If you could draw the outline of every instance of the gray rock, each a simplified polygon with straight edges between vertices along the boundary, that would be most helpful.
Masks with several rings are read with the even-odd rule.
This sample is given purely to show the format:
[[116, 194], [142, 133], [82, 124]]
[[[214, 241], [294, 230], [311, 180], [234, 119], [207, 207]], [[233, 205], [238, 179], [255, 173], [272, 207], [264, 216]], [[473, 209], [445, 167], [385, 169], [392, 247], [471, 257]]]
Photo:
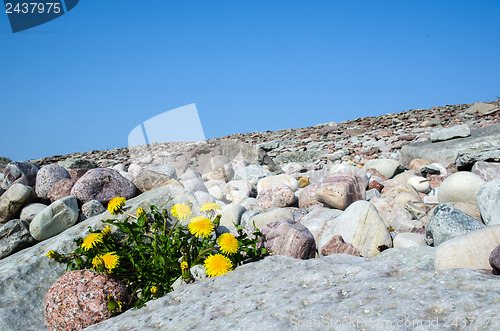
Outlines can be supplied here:
[[222, 180], [226, 182], [230, 181], [234, 175], [234, 171], [228, 158], [222, 155], [218, 155], [211, 158], [203, 164], [200, 163], [200, 167], [202, 167], [203, 176], [201, 177], [205, 180]]
[[259, 212], [261, 211], [253, 210], [247, 210], [241, 215], [240, 224], [246, 227], [251, 227], [253, 226], [252, 219], [255, 216], [261, 213]]
[[480, 229], [485, 227], [483, 223], [459, 210], [451, 205], [447, 204], [441, 204], [435, 208], [425, 232], [425, 238], [427, 243], [436, 247], [448, 240], [455, 237]]
[[84, 159], [79, 158], [79, 159], [72, 158], [68, 158], [66, 159], [58, 162], [58, 165], [63, 167], [66, 169], [80, 169], [78, 168], [93, 169], [98, 167], [98, 166], [96, 162]]
[[[313, 235], [315, 239], [318, 250], [320, 253], [324, 244], [326, 244], [332, 237], [336, 235], [334, 226], [336, 223], [335, 219], [343, 212], [340, 210], [325, 208], [315, 208], [302, 218], [301, 223], [308, 228]], [[326, 240], [322, 240], [323, 236], [327, 238]]]
[[429, 246], [410, 246], [412, 247], [398, 248], [393, 248], [385, 250], [373, 258], [374, 261], [379, 261], [392, 264], [397, 263], [401, 263], [407, 266], [431, 271], [434, 270], [434, 263], [436, 248]]
[[371, 201], [373, 199], [380, 198], [381, 196], [381, 194], [377, 189], [373, 188], [374, 189], [367, 190], [366, 193], [366, 199], [367, 201]]
[[248, 181], [256, 188], [257, 184], [259, 180], [268, 176], [272, 176], [274, 174], [262, 166], [254, 164], [249, 165], [249, 166], [236, 170], [234, 176], [234, 180], [243, 179]]
[[221, 212], [220, 227], [217, 229], [219, 233], [229, 232], [236, 227], [233, 224], [240, 225], [242, 215], [247, 211], [244, 207], [239, 204], [229, 204], [231, 205], [226, 205], [221, 208]]
[[[274, 221], [286, 219], [289, 220], [293, 220], [293, 213], [289, 209], [285, 208], [271, 208], [257, 215], [256, 215], [250, 219], [250, 227], [254, 222], [256, 227], [260, 229], [267, 224]], [[246, 223], [245, 226], [249, 226]]]
[[489, 161], [500, 162], [500, 150], [486, 150], [488, 151], [476, 152], [460, 152], [457, 157], [455, 163], [458, 168], [471, 166], [477, 162], [482, 161]]
[[165, 184], [171, 178], [168, 176], [158, 172], [146, 169], [141, 172], [133, 179], [132, 183], [142, 192], [144, 192], [158, 187]]
[[393, 240], [394, 249], [395, 248], [399, 248], [416, 247], [427, 246], [424, 235], [419, 233], [412, 233], [407, 232], [403, 233], [400, 233], [395, 236]]
[[401, 148], [401, 161], [404, 166], [408, 167], [410, 163], [413, 159], [426, 159], [433, 162], [445, 162], [454, 163], [460, 154], [476, 154], [491, 151], [496, 151], [500, 150], [500, 125], [494, 125], [475, 130], [471, 130], [471, 136], [464, 138], [459, 138], [452, 140], [432, 143], [430, 140], [406, 145]]
[[461, 124], [463, 125], [458, 125], [453, 127], [447, 128], [442, 128], [433, 130], [430, 134], [430, 140], [433, 142], [443, 141], [461, 137], [466, 137], [470, 136], [470, 130], [467, 124]]
[[483, 184], [480, 188], [478, 192], [478, 201], [477, 201], [483, 222], [487, 225], [489, 225], [498, 213], [500, 206], [500, 179], [494, 179]]
[[188, 192], [193, 193], [197, 192], [198, 191], [203, 191], [208, 193], [208, 190], [204, 184], [203, 180], [200, 177], [196, 176], [195, 177], [191, 177], [186, 179], [181, 179], [180, 182], [185, 188]]
[[261, 228], [261, 231], [264, 237], [263, 247], [269, 251], [274, 255], [285, 255], [300, 259], [307, 259], [315, 257], [316, 247], [314, 238], [310, 231], [303, 225], [292, 220], [277, 220], [279, 221], [274, 221]]
[[41, 167], [37, 173], [36, 180], [36, 186], [35, 191], [38, 197], [43, 199], [47, 199], [49, 192], [57, 182], [63, 179], [70, 179], [71, 177], [66, 169], [58, 165], [54, 164], [52, 164]]
[[36, 200], [36, 194], [33, 188], [29, 186], [19, 183], [15, 183], [9, 187], [9, 188], [0, 198], [0, 223], [4, 223], [16, 217], [21, 210], [23, 206], [27, 204]]
[[216, 201], [216, 200], [213, 196], [208, 193], [204, 191], [197, 191], [193, 193], [195, 197], [200, 204], [201, 205], [208, 202], [215, 203]]
[[77, 199], [73, 196], [69, 196], [56, 201], [50, 205], [38, 214], [35, 217], [30, 224], [30, 232], [33, 237], [34, 238], [39, 241], [45, 240], [58, 234], [72, 226], [78, 221], [78, 206]]
[[489, 257], [489, 262], [495, 273], [495, 274], [499, 275], [500, 273], [500, 246], [497, 246], [491, 253]]
[[471, 172], [481, 177], [484, 181], [488, 181], [492, 180], [496, 178], [500, 178], [500, 163], [492, 163], [480, 161], [475, 163], [474, 162], [473, 168], [472, 166]]
[[293, 205], [296, 199], [293, 190], [286, 184], [281, 183], [277, 184], [263, 188], [258, 194], [257, 199], [259, 205], [265, 208], [277, 207], [279, 208], [283, 207], [287, 207]]
[[47, 205], [40, 203], [30, 203], [22, 208], [20, 215], [20, 219], [28, 221], [29, 224], [37, 214], [47, 207]]
[[166, 164], [158, 164], [156, 165], [152, 165], [145, 168], [145, 170], [156, 171], [154, 172], [160, 173], [171, 178], [178, 179], [176, 169], [172, 165]]
[[468, 113], [473, 113], [484, 114], [498, 107], [494, 104], [490, 104], [481, 102], [476, 102], [465, 111]]
[[4, 259], [3, 258], [35, 244], [36, 240], [30, 235], [29, 228], [29, 222], [24, 220], [18, 219], [14, 219], [9, 221], [4, 225], [0, 229], [0, 259]]
[[241, 201], [248, 197], [255, 196], [255, 191], [251, 183], [247, 180], [232, 180], [225, 185], [223, 191], [225, 197], [228, 201], [237, 202]]
[[84, 220], [100, 214], [106, 211], [106, 209], [99, 201], [95, 200], [91, 200], [83, 204], [81, 208]]
[[[43, 308], [44, 299], [50, 287], [65, 271], [66, 265], [48, 258], [44, 255], [50, 250], [54, 250], [62, 254], [72, 253], [77, 247], [73, 240], [78, 237], [83, 238], [88, 234], [89, 225], [94, 229], [102, 229], [105, 225], [102, 220], [113, 218], [123, 220], [127, 218], [125, 214], [112, 215], [107, 211], [103, 214], [95, 216], [75, 225], [56, 236], [0, 260], [0, 311], [0, 330], [46, 330]], [[148, 203], [163, 208], [170, 209], [177, 197], [186, 196], [187, 192], [181, 186], [165, 186], [146, 192], [135, 198], [128, 200], [124, 209], [131, 212], [135, 212], [139, 206], [147, 206]]]
[[71, 194], [84, 203], [93, 200], [97, 200], [103, 204], [106, 204], [115, 197], [123, 197], [127, 199], [134, 197], [137, 193], [137, 188], [132, 182], [122, 176], [115, 170], [107, 168], [98, 168], [96, 169], [92, 169], [85, 173], [73, 186], [71, 190]]
[[318, 259], [299, 260], [283, 256], [272, 256], [258, 262], [246, 264], [222, 276], [211, 278], [186, 286], [149, 303], [142, 309], [132, 310], [88, 328], [87, 330], [173, 330], [202, 328], [212, 330], [234, 329], [239, 330], [282, 330], [296, 328], [300, 330], [342, 330], [365, 329], [396, 331], [413, 328], [400, 325], [420, 323], [419, 330], [431, 329], [425, 325], [443, 325], [445, 319], [461, 321], [465, 315], [480, 318], [484, 316], [496, 317], [500, 307], [498, 299], [498, 277], [476, 270], [446, 270], [438, 272], [424, 270], [402, 264], [367, 260], [363, 258], [340, 254]]
[[[205, 267], [202, 265], [196, 265], [192, 267], [191, 266], [190, 271], [192, 276], [195, 282], [203, 279], [208, 278]], [[181, 275], [172, 285], [172, 290], [176, 290], [182, 286], [184, 286], [188, 285], [187, 283], [182, 280], [182, 276]]]
[[35, 186], [37, 173], [40, 167], [39, 166], [29, 162], [9, 162], [5, 168], [4, 175], [4, 179], [2, 183], [2, 189], [8, 190], [13, 184], [18, 183], [35, 188]]

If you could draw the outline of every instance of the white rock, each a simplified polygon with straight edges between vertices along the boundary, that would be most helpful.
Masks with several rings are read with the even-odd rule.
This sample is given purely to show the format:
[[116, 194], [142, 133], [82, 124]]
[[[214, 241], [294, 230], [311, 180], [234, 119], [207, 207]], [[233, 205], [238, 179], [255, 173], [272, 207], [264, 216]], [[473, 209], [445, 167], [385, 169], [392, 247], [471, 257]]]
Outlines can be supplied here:
[[411, 233], [407, 232], [405, 233], [400, 233], [393, 239], [394, 248], [418, 247], [428, 246], [426, 244], [424, 235], [415, 233]]
[[73, 196], [67, 196], [67, 197], [57, 200], [39, 213], [34, 218], [30, 224], [30, 233], [36, 240], [41, 241], [54, 236], [74, 225], [78, 219], [78, 206], [77, 199]]
[[484, 181], [481, 177], [470, 172], [462, 171], [451, 175], [442, 182], [439, 188], [438, 195], [439, 203], [454, 202], [464, 202], [477, 204], [477, 195], [480, 188]]
[[222, 200], [224, 198], [224, 194], [222, 189], [221, 187], [217, 185], [214, 185], [208, 188], [208, 193], [218, 200]]
[[489, 262], [489, 257], [493, 249], [500, 245], [500, 225], [493, 225], [459, 236], [455, 237], [444, 242], [437, 247], [435, 258], [435, 269], [458, 268], [468, 268], [491, 269]]
[[369, 183], [369, 179], [365, 172], [357, 167], [350, 165], [347, 163], [341, 163], [332, 166], [329, 171], [334, 174], [338, 175], [342, 174], [346, 174], [355, 175], [360, 178], [365, 188], [367, 187]]
[[416, 191], [423, 193], [427, 193], [430, 189], [430, 185], [427, 179], [423, 177], [419, 176], [413, 176], [415, 177], [410, 177], [407, 182], [410, 185], [414, 187]]
[[293, 220], [293, 214], [289, 209], [285, 208], [276, 208], [274, 209], [269, 209], [265, 212], [259, 214], [255, 216], [251, 219], [250, 224], [254, 222], [256, 227], [260, 229], [267, 224], [273, 221], [281, 220], [285, 219], [289, 220]]
[[285, 174], [281, 174], [279, 175], [271, 176], [260, 179], [258, 183], [257, 184], [257, 192], [260, 193], [262, 189], [278, 184], [284, 184], [288, 186], [295, 192], [299, 187], [298, 181], [293, 177], [289, 175]]
[[222, 206], [221, 211], [221, 215], [220, 226], [218, 230], [222, 230], [222, 227], [224, 231], [218, 231], [221, 232], [228, 232], [235, 228], [233, 223], [239, 226], [242, 214], [247, 210], [239, 204], [231, 204]]
[[397, 160], [391, 159], [372, 159], [374, 160], [369, 160], [363, 167], [364, 170], [368, 169], [373, 168], [380, 172], [380, 173], [388, 178], [392, 178], [395, 174], [396, 170], [400, 164]]

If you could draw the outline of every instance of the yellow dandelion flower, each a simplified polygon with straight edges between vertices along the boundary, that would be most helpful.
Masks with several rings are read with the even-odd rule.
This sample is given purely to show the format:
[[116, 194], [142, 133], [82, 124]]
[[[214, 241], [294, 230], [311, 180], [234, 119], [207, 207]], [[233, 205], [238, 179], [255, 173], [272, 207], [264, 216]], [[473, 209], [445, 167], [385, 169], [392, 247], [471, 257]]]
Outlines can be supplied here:
[[50, 258], [55, 258], [57, 253], [55, 251], [51, 250], [49, 250], [49, 252], [45, 255]]
[[156, 286], [152, 286], [150, 290], [150, 291], [152, 294], [156, 294], [158, 292], [158, 288]]
[[84, 248], [85, 251], [87, 251], [98, 244], [103, 242], [103, 237], [102, 233], [91, 233], [84, 239], [82, 244], [81, 247]]
[[197, 238], [210, 235], [214, 230], [214, 226], [210, 219], [207, 218], [202, 216], [197, 216], [192, 218], [188, 226], [188, 228], [189, 232], [197, 237]]
[[236, 238], [232, 234], [228, 233], [222, 233], [217, 240], [217, 242], [222, 252], [227, 255], [237, 253], [239, 245], [239, 244]]
[[215, 203], [208, 202], [204, 204], [203, 204], [201, 208], [200, 207], [200, 211], [204, 212], [205, 211], [219, 210], [222, 207], [219, 204]]
[[101, 233], [103, 237], [104, 238], [111, 235], [111, 227], [112, 226], [108, 225], [102, 230], [101, 229]]
[[192, 212], [190, 207], [186, 205], [182, 204], [176, 204], [171, 208], [172, 215], [180, 220], [184, 220], [188, 218], [191, 214]]
[[115, 197], [109, 201], [107, 209], [111, 214], [115, 214], [116, 212], [120, 211], [123, 205], [125, 205], [126, 199], [122, 197]]
[[92, 261], [93, 269], [98, 269], [98, 268], [103, 266], [104, 264], [104, 262], [102, 258], [102, 255], [99, 254], [94, 257]]
[[184, 261], [184, 262], [181, 263], [181, 270], [185, 270], [189, 268], [189, 267], [188, 263]]
[[140, 206], [137, 210], [137, 217], [139, 217], [143, 214], [145, 214], [145, 212], [143, 208], [141, 207]]
[[102, 260], [103, 260], [105, 266], [110, 272], [119, 265], [119, 258], [116, 254], [116, 252], [109, 252], [102, 256]]
[[226, 273], [232, 270], [232, 264], [228, 257], [220, 254], [216, 254], [210, 256], [205, 260], [204, 265], [206, 269], [206, 274], [210, 277], [218, 276]]

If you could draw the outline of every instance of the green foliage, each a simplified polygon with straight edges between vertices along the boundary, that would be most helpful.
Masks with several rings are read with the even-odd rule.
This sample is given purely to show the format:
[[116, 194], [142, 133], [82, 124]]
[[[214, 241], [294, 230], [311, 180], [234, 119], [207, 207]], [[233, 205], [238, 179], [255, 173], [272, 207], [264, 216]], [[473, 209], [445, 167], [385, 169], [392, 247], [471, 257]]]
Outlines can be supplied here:
[[[186, 262], [189, 268], [202, 263], [209, 255], [217, 253], [223, 254], [217, 244], [218, 234], [214, 231], [209, 235], [198, 238], [191, 234], [187, 226], [183, 225], [165, 210], [160, 210], [155, 205], [150, 205], [150, 213], [145, 213], [137, 217], [131, 215], [122, 221], [114, 219], [102, 221], [115, 226], [119, 229], [112, 234], [109, 226], [101, 231], [92, 230], [89, 226], [90, 235], [86, 239], [80, 238], [74, 239], [78, 247], [72, 254], [62, 255], [52, 251], [46, 255], [58, 261], [67, 263], [67, 270], [93, 269], [99, 272], [105, 272], [122, 281], [127, 287], [131, 296], [131, 300], [126, 306], [142, 307], [147, 301], [157, 298], [171, 291], [173, 283], [180, 277], [186, 282], [190, 282], [192, 278], [189, 269], [182, 270], [181, 263]], [[258, 259], [269, 253], [258, 245], [259, 239], [264, 237], [256, 227], [251, 238], [246, 234], [241, 226], [237, 226], [238, 235], [235, 237], [239, 244], [238, 252], [227, 256], [235, 267], [249, 260]], [[104, 263], [95, 263], [107, 253], [115, 254], [119, 259], [119, 265], [111, 269]], [[219, 223], [220, 216], [211, 212], [210, 217], [215, 230]], [[89, 247], [88, 242], [92, 238], [96, 238], [94, 247]]]

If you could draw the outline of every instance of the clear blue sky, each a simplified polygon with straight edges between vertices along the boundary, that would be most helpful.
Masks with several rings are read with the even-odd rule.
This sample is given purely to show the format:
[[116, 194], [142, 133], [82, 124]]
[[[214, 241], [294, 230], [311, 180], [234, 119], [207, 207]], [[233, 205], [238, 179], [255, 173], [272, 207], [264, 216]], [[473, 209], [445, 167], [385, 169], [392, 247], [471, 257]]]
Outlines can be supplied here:
[[239, 133], [305, 127], [323, 123], [435, 106], [493, 100], [500, 94], [500, 1], [434, 1], [234, 0], [227, 1], [151, 0], [82, 0], [75, 8], [61, 17], [38, 27], [12, 34], [6, 13], [0, 12], [0, 155], [19, 161], [53, 155], [127, 146], [128, 133], [140, 123], [170, 109], [195, 103], [207, 138]]

